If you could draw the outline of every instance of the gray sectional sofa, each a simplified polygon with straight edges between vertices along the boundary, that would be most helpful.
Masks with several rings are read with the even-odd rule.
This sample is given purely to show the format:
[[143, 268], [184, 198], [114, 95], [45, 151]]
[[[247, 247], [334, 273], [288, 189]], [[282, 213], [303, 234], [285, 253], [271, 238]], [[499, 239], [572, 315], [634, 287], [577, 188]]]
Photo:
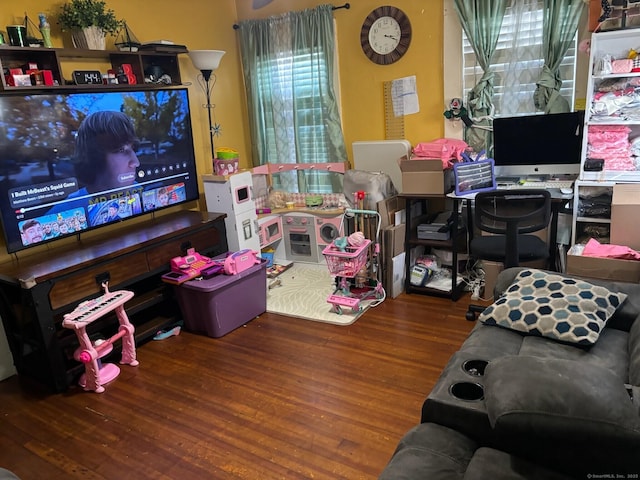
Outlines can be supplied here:
[[481, 314], [476, 325], [457, 353], [453, 355], [423, 405], [420, 424], [404, 436], [380, 479], [456, 478], [640, 478], [640, 319], [640, 285], [578, 278], [537, 270], [511, 268], [499, 274], [495, 290], [496, 302]]

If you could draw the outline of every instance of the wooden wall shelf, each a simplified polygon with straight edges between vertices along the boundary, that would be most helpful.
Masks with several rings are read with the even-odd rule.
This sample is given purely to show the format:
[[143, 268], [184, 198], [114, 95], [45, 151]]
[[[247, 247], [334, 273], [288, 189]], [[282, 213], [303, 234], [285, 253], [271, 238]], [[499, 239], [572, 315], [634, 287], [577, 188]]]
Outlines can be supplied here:
[[[64, 48], [16, 47], [0, 46], [0, 67], [4, 73], [10, 68], [23, 68], [28, 62], [37, 63], [38, 69], [51, 71], [56, 85], [52, 86], [43, 85], [18, 87], [9, 85], [7, 79], [4, 74], [0, 76], [0, 91], [16, 91], [23, 92], [37, 90], [48, 90], [66, 88], [78, 89], [123, 88], [130, 88], [134, 85], [125, 84], [115, 85], [77, 85], [71, 82], [70, 72], [75, 68], [69, 65], [81, 65], [86, 62], [95, 65], [97, 61], [103, 66], [100, 73], [107, 73], [107, 69], [119, 70], [123, 64], [130, 64], [137, 81], [134, 87], [153, 89], [167, 84], [145, 83], [145, 73], [152, 67], [157, 67], [171, 78], [171, 85], [181, 85], [181, 79], [178, 58], [179, 52], [173, 53], [143, 51], [131, 52], [112, 50], [93, 50]], [[89, 69], [96, 70], [93, 66]]]

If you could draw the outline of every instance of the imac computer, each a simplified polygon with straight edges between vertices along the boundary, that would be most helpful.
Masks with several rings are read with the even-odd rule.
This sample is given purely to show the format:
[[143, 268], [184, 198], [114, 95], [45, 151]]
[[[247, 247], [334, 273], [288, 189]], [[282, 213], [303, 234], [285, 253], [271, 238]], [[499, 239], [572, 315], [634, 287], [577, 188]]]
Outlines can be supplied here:
[[493, 122], [495, 177], [518, 177], [523, 178], [535, 176], [550, 178], [567, 177], [576, 179], [580, 170], [584, 115], [584, 111], [495, 118]]

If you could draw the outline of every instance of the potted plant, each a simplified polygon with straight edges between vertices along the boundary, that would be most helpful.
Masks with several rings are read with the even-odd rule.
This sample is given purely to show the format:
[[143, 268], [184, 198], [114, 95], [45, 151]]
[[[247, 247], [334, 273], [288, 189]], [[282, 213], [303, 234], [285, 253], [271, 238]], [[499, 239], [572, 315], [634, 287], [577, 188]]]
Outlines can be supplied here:
[[115, 35], [119, 31], [122, 26], [122, 21], [117, 18], [113, 10], [107, 8], [105, 1], [99, 0], [72, 0], [62, 5], [60, 13], [58, 17], [58, 23], [63, 31], [71, 31], [73, 43], [76, 48], [95, 49], [105, 49], [105, 38], [107, 34]]

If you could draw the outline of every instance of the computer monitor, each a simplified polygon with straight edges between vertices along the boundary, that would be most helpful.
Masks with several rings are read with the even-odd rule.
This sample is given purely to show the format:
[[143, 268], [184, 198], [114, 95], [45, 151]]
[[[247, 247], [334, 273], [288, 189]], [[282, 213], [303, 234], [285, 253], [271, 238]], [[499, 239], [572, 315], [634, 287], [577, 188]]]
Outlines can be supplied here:
[[495, 118], [493, 122], [495, 175], [499, 177], [512, 176], [524, 177], [534, 175], [565, 176], [577, 176], [580, 170], [584, 115], [584, 111]]

